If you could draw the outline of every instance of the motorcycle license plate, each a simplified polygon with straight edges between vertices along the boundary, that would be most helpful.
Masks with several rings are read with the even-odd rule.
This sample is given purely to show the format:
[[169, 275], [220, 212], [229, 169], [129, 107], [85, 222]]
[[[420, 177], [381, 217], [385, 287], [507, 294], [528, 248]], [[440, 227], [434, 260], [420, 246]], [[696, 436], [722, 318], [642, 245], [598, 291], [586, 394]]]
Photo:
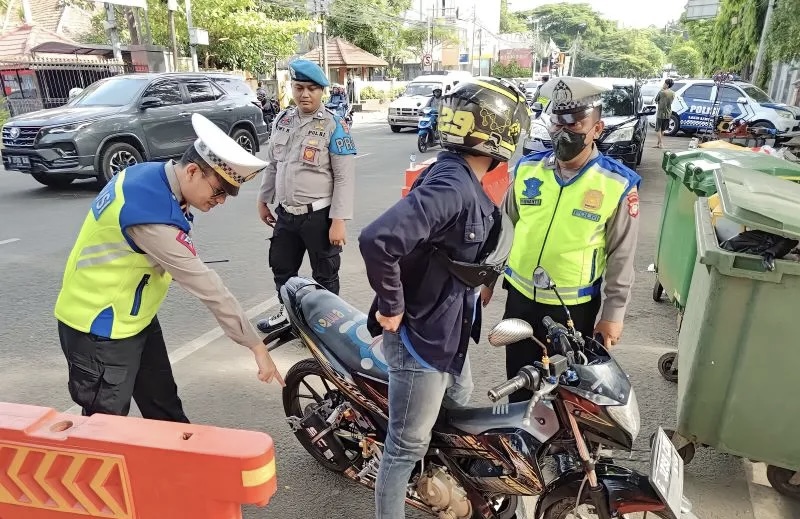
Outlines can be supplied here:
[[680, 519], [683, 494], [683, 461], [664, 430], [659, 427], [653, 443], [651, 457], [651, 466], [649, 480], [658, 495], [666, 505], [666, 512], [674, 519]]

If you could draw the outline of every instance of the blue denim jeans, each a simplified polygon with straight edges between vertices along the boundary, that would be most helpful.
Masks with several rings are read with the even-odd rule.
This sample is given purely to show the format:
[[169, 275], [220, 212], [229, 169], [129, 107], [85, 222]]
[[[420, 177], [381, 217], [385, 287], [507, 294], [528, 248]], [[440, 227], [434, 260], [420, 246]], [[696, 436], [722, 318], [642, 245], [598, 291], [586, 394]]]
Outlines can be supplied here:
[[468, 355], [460, 377], [423, 367], [407, 350], [401, 340], [400, 335], [383, 331], [383, 352], [389, 367], [389, 420], [387, 436], [377, 478], [375, 491], [376, 519], [403, 519], [405, 515], [405, 499], [408, 482], [415, 465], [426, 454], [432, 435], [432, 430], [442, 406], [450, 408], [467, 405], [473, 386]]

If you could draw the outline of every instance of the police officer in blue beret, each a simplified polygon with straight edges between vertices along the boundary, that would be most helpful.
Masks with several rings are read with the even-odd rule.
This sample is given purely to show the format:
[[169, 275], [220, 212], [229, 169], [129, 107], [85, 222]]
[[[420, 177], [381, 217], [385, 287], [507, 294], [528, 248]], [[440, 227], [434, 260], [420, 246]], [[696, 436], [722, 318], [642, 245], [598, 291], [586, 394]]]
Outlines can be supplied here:
[[[269, 165], [265, 168], [258, 200], [258, 210], [261, 220], [274, 229], [269, 250], [269, 260], [279, 297], [281, 286], [293, 276], [297, 276], [304, 256], [308, 252], [313, 278], [331, 292], [339, 294], [340, 253], [346, 242], [346, 221], [353, 218], [355, 160], [356, 148], [347, 123], [321, 104], [324, 88], [330, 84], [322, 69], [309, 60], [296, 60], [289, 64], [294, 105], [280, 113], [276, 118], [267, 151]], [[259, 330], [267, 334], [283, 325], [287, 319], [281, 306], [277, 314], [256, 324]], [[274, 213], [268, 204], [276, 204]]]

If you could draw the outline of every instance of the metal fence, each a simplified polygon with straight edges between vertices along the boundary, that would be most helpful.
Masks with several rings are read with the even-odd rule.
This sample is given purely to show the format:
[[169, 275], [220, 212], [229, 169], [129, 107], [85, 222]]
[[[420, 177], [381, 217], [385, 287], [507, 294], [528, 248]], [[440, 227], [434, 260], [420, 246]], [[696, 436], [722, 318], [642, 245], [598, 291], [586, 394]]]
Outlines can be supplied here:
[[42, 109], [58, 107], [68, 103], [70, 90], [77, 88], [84, 88], [101, 79], [125, 73], [148, 72], [148, 65], [136, 65], [108, 60], [89, 61], [52, 59], [0, 60], [0, 85], [10, 115], [14, 116]]

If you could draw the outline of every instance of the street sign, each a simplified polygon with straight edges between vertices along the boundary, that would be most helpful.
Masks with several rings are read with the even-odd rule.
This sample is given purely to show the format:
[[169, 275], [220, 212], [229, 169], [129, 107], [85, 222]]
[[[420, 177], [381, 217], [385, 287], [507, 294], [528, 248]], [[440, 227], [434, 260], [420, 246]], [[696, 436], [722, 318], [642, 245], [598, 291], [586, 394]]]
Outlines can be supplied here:
[[424, 53], [422, 62], [424, 66], [430, 66], [432, 63], [432, 56], [429, 54], [425, 54]]

